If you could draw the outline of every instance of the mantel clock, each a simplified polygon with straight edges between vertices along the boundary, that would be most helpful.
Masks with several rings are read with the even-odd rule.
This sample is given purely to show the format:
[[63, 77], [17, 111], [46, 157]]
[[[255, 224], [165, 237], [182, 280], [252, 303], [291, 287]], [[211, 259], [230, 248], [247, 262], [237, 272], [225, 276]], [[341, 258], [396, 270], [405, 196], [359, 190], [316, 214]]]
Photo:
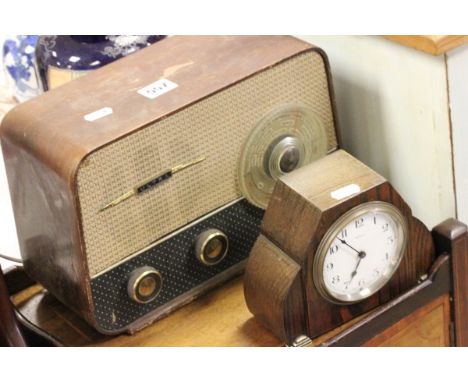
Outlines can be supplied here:
[[289, 343], [304, 334], [313, 339], [397, 297], [417, 284], [421, 277], [427, 273], [434, 259], [434, 248], [431, 234], [419, 220], [412, 216], [411, 209], [387, 180], [344, 151], [340, 150], [282, 177], [276, 186], [265, 214], [260, 235], [253, 248], [247, 265], [245, 281], [245, 294], [248, 307], [257, 318], [278, 337]]

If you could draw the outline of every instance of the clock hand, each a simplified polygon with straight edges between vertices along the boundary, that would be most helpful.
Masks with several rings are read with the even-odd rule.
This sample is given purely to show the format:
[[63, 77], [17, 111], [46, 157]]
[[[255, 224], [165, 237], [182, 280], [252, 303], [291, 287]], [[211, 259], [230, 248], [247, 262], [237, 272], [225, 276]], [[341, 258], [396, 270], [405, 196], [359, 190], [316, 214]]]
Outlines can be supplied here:
[[343, 244], [344, 244], [353, 250], [359, 255], [360, 253], [361, 252], [357, 250], [346, 242], [346, 241], [341, 239], [337, 237], [335, 238], [337, 239]]
[[355, 276], [356, 276], [358, 268], [363, 258], [366, 257], [366, 253], [363, 251], [359, 251], [354, 248], [354, 247], [347, 243], [344, 239], [340, 239], [339, 237], [335, 237], [343, 244], [344, 244], [350, 248], [357, 253], [359, 258], [357, 263], [354, 269], [351, 274], [351, 278], [348, 282], [346, 288], [347, 289], [350, 284]]
[[356, 275], [357, 274], [357, 270], [362, 260], [362, 259], [366, 257], [366, 253], [363, 251], [359, 252], [358, 253], [359, 258], [357, 263], [354, 269], [351, 274], [351, 278], [348, 283], [348, 286]]

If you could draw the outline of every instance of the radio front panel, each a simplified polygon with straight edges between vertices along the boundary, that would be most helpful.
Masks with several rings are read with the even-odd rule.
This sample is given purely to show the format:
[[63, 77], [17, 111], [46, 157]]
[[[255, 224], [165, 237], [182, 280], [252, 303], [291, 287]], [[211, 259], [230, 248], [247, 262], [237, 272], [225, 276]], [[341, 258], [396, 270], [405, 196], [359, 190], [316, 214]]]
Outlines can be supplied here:
[[[90, 276], [94, 277], [128, 256], [184, 225], [242, 196], [240, 191], [237, 177], [240, 152], [250, 133], [265, 115], [290, 104], [302, 105], [312, 111], [323, 124], [327, 138], [328, 151], [337, 147], [328, 81], [323, 58], [317, 51], [311, 51], [294, 57], [207, 98], [164, 119], [145, 127], [126, 137], [91, 154], [82, 162], [77, 175], [78, 193], [85, 250]], [[174, 175], [150, 190], [103, 211], [103, 207], [146, 179], [150, 179], [168, 169], [194, 161], [199, 157], [202, 161]]]

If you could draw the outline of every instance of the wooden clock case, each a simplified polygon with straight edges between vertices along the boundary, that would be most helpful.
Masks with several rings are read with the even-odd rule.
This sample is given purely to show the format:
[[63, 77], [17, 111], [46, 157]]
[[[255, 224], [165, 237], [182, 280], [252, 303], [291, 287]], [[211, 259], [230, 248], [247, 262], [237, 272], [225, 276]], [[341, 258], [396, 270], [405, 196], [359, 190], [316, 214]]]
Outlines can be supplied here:
[[[387, 180], [344, 151], [340, 150], [320, 160], [283, 177], [277, 183], [264, 217], [260, 235], [253, 248], [246, 269], [244, 289], [247, 306], [260, 322], [284, 342], [291, 343], [301, 335], [314, 338], [398, 297], [416, 285], [428, 272], [435, 259], [434, 244], [430, 233], [424, 225], [412, 215], [410, 208]], [[401, 211], [407, 221], [409, 237], [408, 243], [399, 267], [387, 284], [376, 293], [363, 301], [349, 305], [339, 305], [329, 302], [321, 296], [314, 285], [312, 268], [317, 247], [330, 226], [344, 213], [361, 204], [374, 201], [390, 202]], [[340, 199], [332, 196], [332, 192], [351, 185], [359, 191]]]

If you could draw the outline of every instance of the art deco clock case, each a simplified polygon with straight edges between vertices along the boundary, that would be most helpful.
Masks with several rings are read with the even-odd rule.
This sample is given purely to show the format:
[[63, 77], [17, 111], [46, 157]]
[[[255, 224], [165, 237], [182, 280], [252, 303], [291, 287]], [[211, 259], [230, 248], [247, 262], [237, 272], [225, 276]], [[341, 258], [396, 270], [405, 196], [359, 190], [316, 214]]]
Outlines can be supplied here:
[[297, 337], [304, 335], [314, 338], [357, 317], [370, 310], [395, 298], [416, 285], [421, 276], [427, 273], [434, 259], [434, 249], [430, 233], [420, 221], [412, 216], [410, 208], [387, 180], [344, 151], [340, 150], [282, 177], [276, 185], [262, 223], [261, 234], [254, 245], [247, 265], [245, 279], [245, 296], [248, 307], [258, 320], [278, 337], [287, 343], [292, 343]]

